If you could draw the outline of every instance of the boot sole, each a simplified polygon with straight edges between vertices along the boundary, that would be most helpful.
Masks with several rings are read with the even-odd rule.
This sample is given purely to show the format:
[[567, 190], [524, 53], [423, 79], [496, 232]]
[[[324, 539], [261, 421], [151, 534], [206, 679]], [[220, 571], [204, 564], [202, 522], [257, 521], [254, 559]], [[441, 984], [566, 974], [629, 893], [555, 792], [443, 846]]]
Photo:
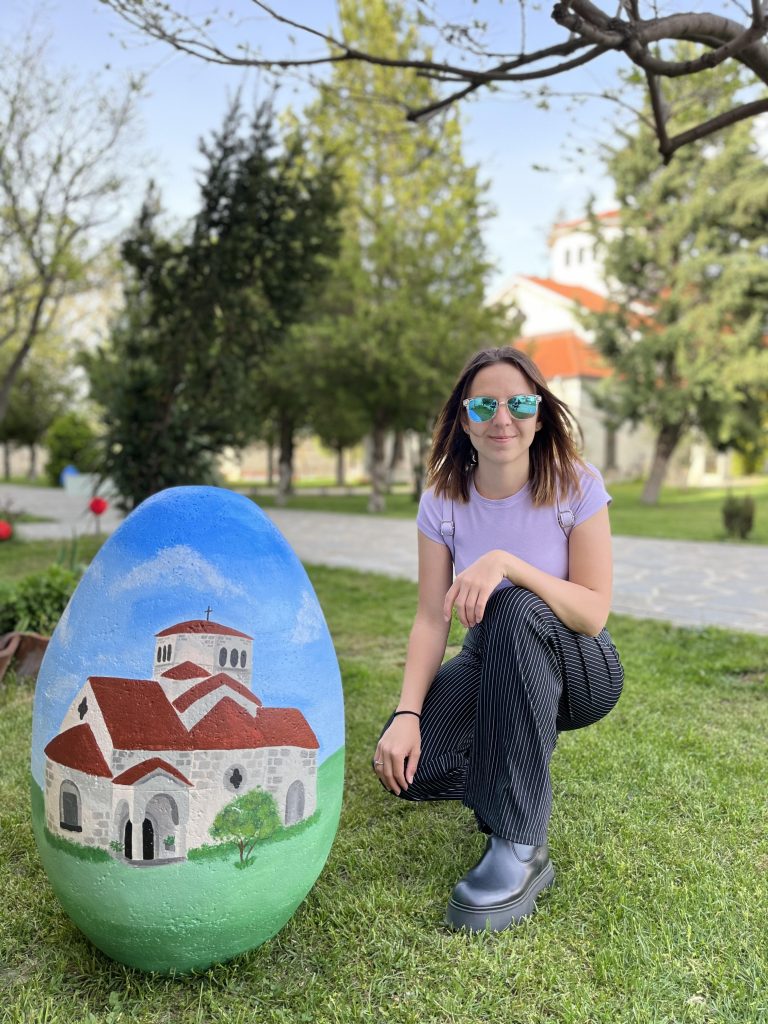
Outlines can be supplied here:
[[455, 930], [465, 929], [473, 932], [486, 931], [501, 931], [534, 912], [536, 899], [540, 892], [552, 884], [555, 877], [553, 864], [549, 861], [545, 868], [531, 882], [526, 890], [513, 900], [483, 908], [479, 908], [459, 903], [452, 898], [449, 900], [446, 916], [446, 923]]

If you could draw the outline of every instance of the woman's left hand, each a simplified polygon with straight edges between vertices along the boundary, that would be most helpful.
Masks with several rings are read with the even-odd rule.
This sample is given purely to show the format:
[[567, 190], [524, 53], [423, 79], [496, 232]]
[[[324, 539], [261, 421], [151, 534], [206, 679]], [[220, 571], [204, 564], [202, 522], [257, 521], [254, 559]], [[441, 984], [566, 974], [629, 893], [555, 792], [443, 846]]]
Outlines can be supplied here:
[[500, 550], [492, 550], [481, 557], [456, 577], [445, 598], [443, 612], [446, 621], [450, 621], [452, 608], [455, 604], [459, 619], [465, 628], [472, 627], [482, 620], [488, 599], [498, 585], [505, 577], [505, 568], [511, 556]]

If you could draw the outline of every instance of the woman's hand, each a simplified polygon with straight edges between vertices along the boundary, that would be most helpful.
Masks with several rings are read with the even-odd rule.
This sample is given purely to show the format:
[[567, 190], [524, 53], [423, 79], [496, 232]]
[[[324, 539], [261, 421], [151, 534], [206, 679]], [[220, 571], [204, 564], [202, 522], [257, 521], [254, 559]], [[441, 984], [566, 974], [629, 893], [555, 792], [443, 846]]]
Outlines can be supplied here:
[[456, 577], [445, 597], [443, 612], [446, 621], [450, 621], [453, 606], [455, 605], [459, 619], [465, 628], [472, 627], [482, 620], [488, 599], [498, 585], [505, 577], [505, 569], [510, 558], [509, 554], [500, 550], [492, 550], [481, 557]]
[[417, 769], [421, 748], [420, 723], [416, 715], [397, 715], [381, 737], [374, 753], [374, 770], [387, 789], [398, 795], [412, 783]]

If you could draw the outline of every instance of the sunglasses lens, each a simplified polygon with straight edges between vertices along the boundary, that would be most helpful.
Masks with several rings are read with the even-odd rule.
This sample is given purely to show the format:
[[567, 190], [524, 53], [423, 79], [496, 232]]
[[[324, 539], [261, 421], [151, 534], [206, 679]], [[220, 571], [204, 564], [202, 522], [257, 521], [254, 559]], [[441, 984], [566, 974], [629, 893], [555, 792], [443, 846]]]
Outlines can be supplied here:
[[467, 407], [469, 418], [475, 422], [486, 422], [492, 419], [496, 411], [498, 404], [495, 399], [486, 397], [478, 397], [469, 400]]
[[532, 417], [536, 414], [538, 406], [537, 396], [533, 395], [519, 395], [509, 399], [508, 405], [511, 415], [517, 419], [523, 419]]

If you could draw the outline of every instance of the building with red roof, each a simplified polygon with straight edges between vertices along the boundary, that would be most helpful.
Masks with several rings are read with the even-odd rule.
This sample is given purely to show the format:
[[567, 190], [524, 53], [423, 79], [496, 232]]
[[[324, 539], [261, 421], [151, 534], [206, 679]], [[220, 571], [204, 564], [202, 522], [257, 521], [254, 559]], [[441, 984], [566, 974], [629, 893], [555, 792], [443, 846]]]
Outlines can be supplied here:
[[[584, 314], [604, 312], [610, 308], [599, 250], [588, 218], [555, 223], [549, 235], [550, 267], [548, 276], [521, 274], [504, 283], [491, 300], [513, 302], [524, 318], [521, 334], [511, 342], [532, 357], [556, 395], [566, 402], [581, 427], [584, 457], [604, 473], [617, 477], [637, 477], [645, 471], [652, 446], [652, 439], [647, 428], [624, 426], [617, 430], [610, 429], [593, 399], [593, 387], [611, 378], [612, 370], [593, 344], [593, 333], [585, 323]], [[595, 217], [606, 242], [620, 231], [618, 210], [610, 210]]]
[[267, 707], [251, 689], [252, 639], [248, 634], [205, 619], [178, 623], [154, 634], [152, 679], [90, 675], [67, 711], [57, 735], [45, 746], [45, 791], [46, 823], [50, 831], [86, 846], [99, 847], [130, 863], [157, 865], [186, 858], [189, 849], [212, 842], [210, 829], [219, 811], [227, 804], [255, 788], [272, 794], [282, 823], [288, 827], [312, 815], [316, 807], [317, 736], [298, 708]]

